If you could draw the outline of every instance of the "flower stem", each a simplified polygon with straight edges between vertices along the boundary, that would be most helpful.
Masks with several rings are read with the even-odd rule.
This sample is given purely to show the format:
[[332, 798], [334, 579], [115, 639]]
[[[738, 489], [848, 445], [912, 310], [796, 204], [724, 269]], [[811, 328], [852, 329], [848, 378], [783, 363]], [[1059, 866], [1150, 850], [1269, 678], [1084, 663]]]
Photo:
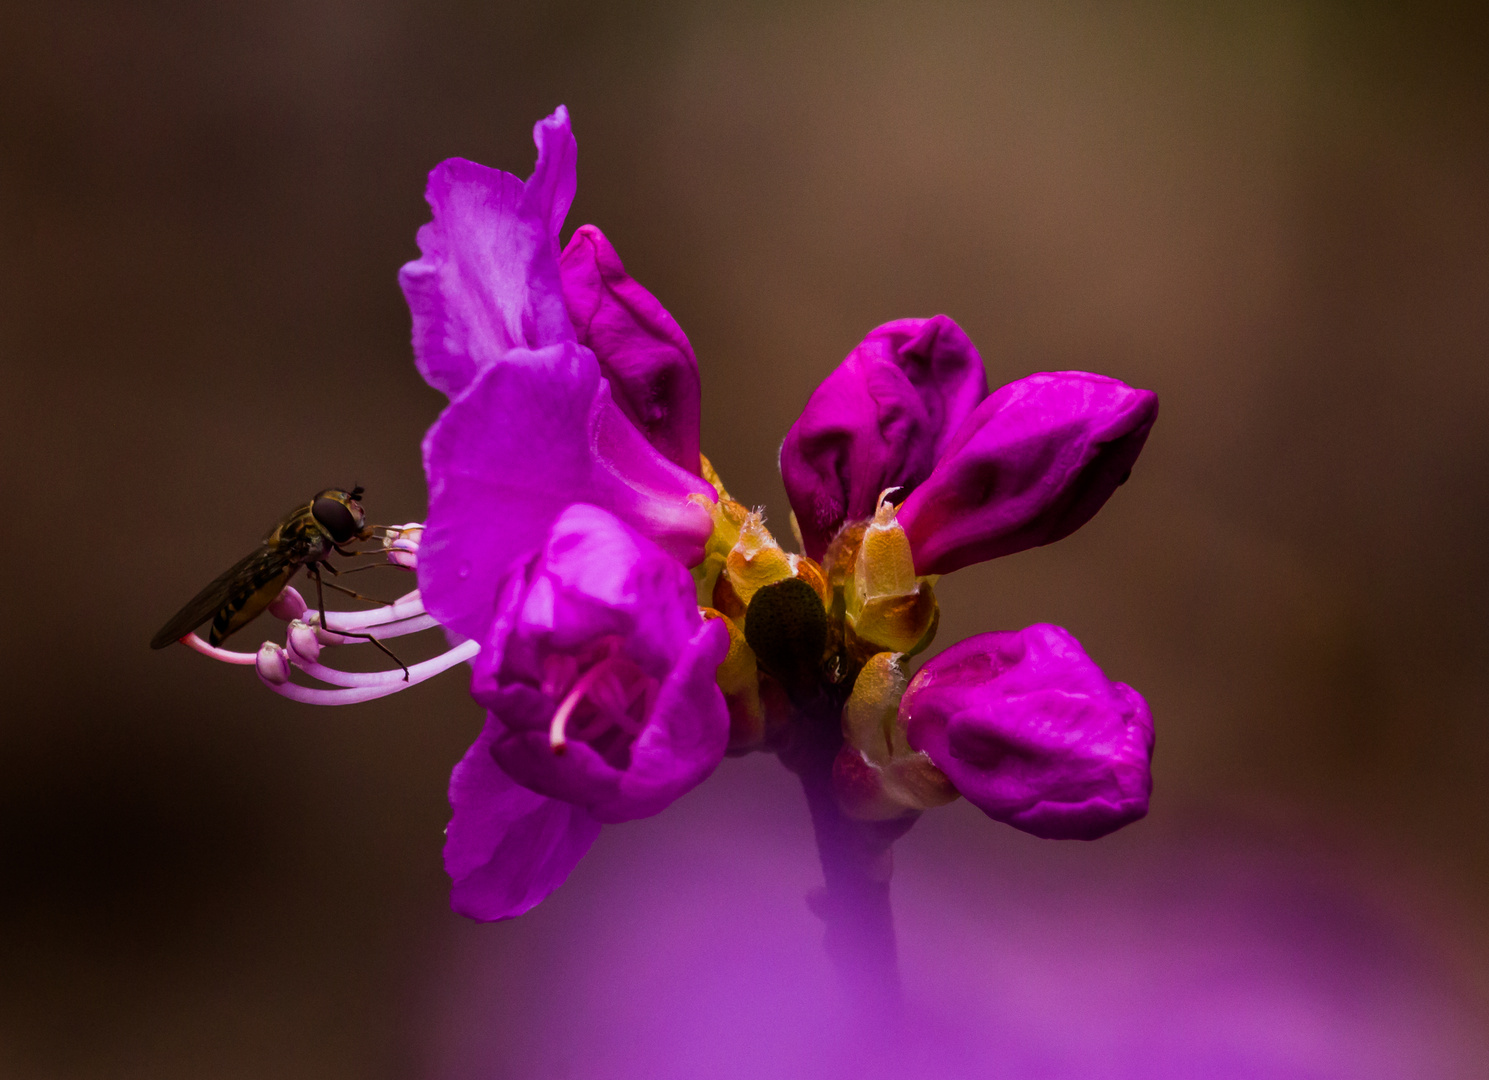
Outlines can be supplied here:
[[876, 1021], [896, 1015], [901, 998], [896, 939], [890, 895], [893, 842], [909, 829], [919, 814], [910, 814], [888, 821], [859, 821], [844, 815], [832, 787], [832, 765], [843, 742], [839, 707], [825, 697], [809, 703], [797, 702], [798, 719], [789, 751], [782, 753], [783, 762], [800, 777], [811, 816], [824, 876], [824, 887], [808, 897], [808, 903], [825, 924], [824, 947], [838, 972], [850, 1000], [864, 1020]]

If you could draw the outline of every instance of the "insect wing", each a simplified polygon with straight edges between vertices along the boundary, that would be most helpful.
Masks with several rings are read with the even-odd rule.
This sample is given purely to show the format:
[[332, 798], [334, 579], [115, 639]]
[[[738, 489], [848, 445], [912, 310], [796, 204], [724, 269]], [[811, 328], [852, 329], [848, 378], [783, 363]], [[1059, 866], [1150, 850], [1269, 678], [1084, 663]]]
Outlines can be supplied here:
[[204, 588], [175, 615], [151, 640], [151, 647], [156, 650], [170, 645], [214, 617], [236, 597], [252, 592], [259, 585], [292, 568], [296, 560], [280, 547], [265, 544], [244, 557]]

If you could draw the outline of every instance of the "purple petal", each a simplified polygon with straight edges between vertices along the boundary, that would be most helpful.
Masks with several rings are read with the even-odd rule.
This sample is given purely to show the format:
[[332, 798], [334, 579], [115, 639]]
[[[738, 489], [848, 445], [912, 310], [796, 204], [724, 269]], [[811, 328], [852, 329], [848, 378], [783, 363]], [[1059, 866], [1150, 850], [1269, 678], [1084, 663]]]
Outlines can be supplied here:
[[571, 131], [569, 114], [565, 106], [559, 105], [552, 114], [534, 125], [533, 138], [539, 151], [533, 175], [524, 187], [523, 213], [536, 221], [545, 221], [556, 252], [559, 234], [577, 190], [577, 144]]
[[1088, 521], [1127, 477], [1157, 415], [1157, 395], [1104, 376], [1081, 372], [1038, 373], [1002, 387], [986, 398], [958, 430], [930, 476], [905, 501], [897, 514], [911, 541], [918, 574], [946, 574], [963, 566], [1059, 540]]
[[[569, 506], [553, 526], [541, 556], [506, 592], [488, 643], [476, 662], [471, 692], [501, 721], [493, 753], [515, 781], [549, 796], [584, 805], [600, 821], [620, 821], [655, 814], [710, 774], [724, 756], [730, 722], [714, 673], [728, 650], [728, 629], [714, 619], [705, 623], [698, 613], [692, 576], [674, 559], [612, 515], [594, 506]], [[591, 657], [605, 643], [619, 643], [621, 656], [659, 684], [655, 699], [622, 764], [612, 763], [581, 740], [570, 740], [561, 755], [549, 743], [549, 726], [558, 703], [540, 688], [556, 662]]]
[[649, 292], [627, 275], [615, 249], [597, 228], [588, 224], [577, 230], [559, 259], [564, 299], [580, 342], [594, 351], [621, 410], [665, 457], [690, 472], [699, 473], [700, 383], [696, 358], [686, 337], [674, 319]]
[[592, 806], [592, 811], [601, 821], [619, 821], [653, 815], [706, 779], [721, 763], [727, 748], [730, 723], [726, 703], [716, 681], [716, 671], [728, 652], [729, 634], [721, 619], [706, 620], [678, 658], [661, 687], [647, 723], [632, 746], [630, 766], [621, 777], [615, 799]]
[[513, 175], [458, 158], [446, 159], [430, 173], [426, 196], [434, 217], [417, 235], [422, 257], [403, 266], [399, 278], [413, 317], [413, 341], [416, 363], [428, 383], [454, 398], [483, 370], [511, 348], [537, 348], [574, 339], [563, 299], [557, 260], [559, 230], [574, 194], [576, 149], [563, 106], [533, 131], [540, 152], [534, 173], [526, 184]]
[[490, 754], [495, 724], [489, 717], [485, 728], [452, 773], [449, 796], [452, 812], [444, 850], [445, 868], [452, 880], [451, 906], [455, 911], [483, 922], [509, 918], [529, 910], [563, 883], [599, 833], [600, 823], [578, 806], [542, 796], [516, 784], [500, 770]]
[[1108, 680], [1065, 629], [1041, 623], [1017, 632], [987, 633], [963, 641], [929, 661], [912, 680], [899, 708], [911, 747], [925, 752], [967, 799], [991, 817], [1044, 838], [1095, 839], [1145, 815], [1151, 790], [1150, 760], [1154, 742], [1152, 717], [1144, 699], [1130, 687]]
[[872, 517], [880, 492], [889, 487], [913, 488], [927, 477], [955, 431], [988, 393], [980, 355], [962, 330], [949, 318], [940, 314], [930, 319], [907, 319], [885, 324], [872, 331], [816, 389], [782, 445], [780, 465], [788, 496], [802, 532], [807, 554], [820, 560], [831, 538], [845, 521]]
[[[520, 710], [524, 726], [508, 725], [493, 744], [495, 759], [520, 783], [545, 794], [581, 805], [600, 822], [613, 823], [655, 815], [707, 778], [723, 760], [727, 746], [729, 723], [726, 705], [714, 676], [728, 649], [728, 632], [718, 619], [703, 624], [681, 652], [664, 680], [644, 726], [632, 746], [628, 765], [618, 769], [583, 741], [569, 741], [563, 754], [555, 754], [548, 740], [547, 719], [553, 712], [551, 705], [543, 712], [541, 724], [532, 724], [534, 699], [520, 687], [506, 700]], [[495, 713], [504, 720], [512, 716], [503, 707], [499, 697]]]
[[[704, 544], [712, 531], [711, 505], [718, 499], [713, 487], [693, 470], [686, 470], [662, 456], [620, 410], [613, 400], [608, 380], [601, 380], [590, 419], [589, 435], [592, 452], [592, 492], [573, 492], [572, 501], [586, 501], [610, 510], [689, 568], [702, 561]], [[690, 497], [697, 495], [707, 501], [700, 503]]]
[[627, 657], [658, 678], [666, 673], [701, 626], [692, 577], [681, 564], [610, 513], [590, 504], [575, 504], [565, 508], [550, 527], [541, 555], [517, 589], [511, 589], [476, 665], [476, 691], [516, 676], [536, 683], [542, 679], [542, 656], [551, 653], [575, 654], [602, 637], [625, 637]]
[[707, 509], [688, 497], [696, 493], [712, 501], [710, 485], [661, 457], [615, 407], [591, 351], [571, 342], [535, 351], [514, 349], [481, 372], [471, 386], [449, 405], [424, 440], [424, 461], [431, 495], [418, 569], [421, 594], [428, 611], [448, 628], [467, 637], [483, 639], [490, 626], [499, 587], [517, 561], [527, 559], [541, 547], [554, 520], [571, 503], [584, 500], [614, 512], [686, 565], [698, 562], [712, 525]]

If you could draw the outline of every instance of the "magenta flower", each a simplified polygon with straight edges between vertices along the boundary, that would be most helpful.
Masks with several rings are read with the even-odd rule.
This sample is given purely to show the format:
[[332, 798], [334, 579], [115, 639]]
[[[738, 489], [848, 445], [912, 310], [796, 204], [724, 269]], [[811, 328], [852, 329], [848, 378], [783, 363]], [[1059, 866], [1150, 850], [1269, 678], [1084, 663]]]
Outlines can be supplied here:
[[943, 315], [930, 319], [906, 319], [888, 323], [870, 332], [814, 392], [783, 443], [779, 465], [808, 555], [821, 561], [829, 543], [845, 522], [873, 517], [882, 492], [890, 488], [907, 491], [924, 482], [964, 422], [988, 394], [986, 375], [976, 348], [956, 324]]
[[[889, 323], [871, 332], [815, 391], [781, 448], [781, 470], [807, 549], [828, 557], [829, 542], [850, 522], [872, 515], [901, 527], [914, 574], [935, 575], [1062, 538], [1090, 519], [1129, 474], [1157, 414], [1157, 395], [1096, 374], [1072, 372], [1034, 374], [987, 394], [981, 359], [965, 334], [946, 316]], [[906, 689], [900, 684], [877, 707], [898, 706], [886, 724], [903, 732], [898, 753], [878, 754], [851, 735], [836, 769], [840, 788], [861, 814], [881, 815], [918, 806], [904, 785], [913, 752], [924, 753], [957, 791], [994, 818], [1043, 837], [1097, 838], [1147, 813], [1153, 727], [1146, 704], [1132, 688], [1108, 681], [1071, 635], [1057, 627], [1035, 626], [1018, 633], [980, 635], [928, 662]], [[878, 503], [893, 491], [901, 501], [897, 511]]]
[[[604, 824], [654, 815], [705, 779], [728, 753], [773, 752], [803, 780], [828, 887], [817, 909], [828, 923], [827, 948], [855, 981], [893, 988], [894, 951], [886, 869], [889, 846], [925, 810], [963, 795], [993, 817], [1040, 836], [1093, 839], [1145, 814], [1150, 790], [1151, 715], [1138, 693], [1106, 678], [1067, 631], [1044, 625], [968, 639], [911, 673], [911, 658], [929, 647], [937, 629], [936, 579], [963, 566], [1062, 538], [1086, 522], [1127, 478], [1156, 416], [1156, 396], [1105, 376], [1076, 372], [1034, 374], [989, 393], [981, 357], [948, 317], [894, 321], [871, 332], [814, 392], [781, 448], [781, 469], [806, 552], [784, 552], [756, 512], [732, 499], [700, 450], [698, 366], [686, 336], [655, 298], [629, 276], [607, 238], [587, 224], [560, 250], [560, 231], [575, 191], [576, 148], [563, 107], [534, 127], [539, 159], [529, 180], [453, 158], [429, 175], [430, 222], [418, 232], [421, 257], [402, 268], [419, 371], [451, 399], [423, 442], [430, 497], [428, 522], [383, 530], [389, 560], [418, 572], [420, 588], [385, 610], [336, 614], [343, 630], [384, 637], [440, 624], [453, 641], [449, 653], [402, 671], [342, 673], [319, 662], [321, 646], [349, 643], [287, 592], [272, 609], [291, 622], [284, 649], [269, 642], [257, 655], [198, 648], [257, 669], [276, 692], [319, 704], [385, 695], [463, 660], [473, 663], [472, 696], [487, 711], [484, 728], [452, 775], [446, 861], [455, 909], [480, 920], [507, 918], [529, 909], [564, 881]], [[297, 685], [294, 668], [339, 689]]]
[[[689, 566], [699, 561], [712, 525], [707, 507], [717, 498], [709, 484], [668, 458], [647, 436], [671, 451], [697, 442], [696, 363], [670, 318], [610, 259], [567, 258], [561, 275], [558, 234], [575, 190], [575, 145], [563, 107], [534, 128], [540, 157], [529, 181], [457, 158], [444, 162], [430, 174], [427, 196], [434, 219], [418, 232], [422, 257], [404, 267], [399, 277], [412, 312], [415, 359], [428, 382], [452, 398], [423, 443], [431, 503], [419, 563], [420, 590], [427, 610], [448, 628], [468, 638], [482, 638], [490, 628], [499, 588], [514, 563], [537, 551], [554, 519], [572, 502], [586, 502], [610, 511]], [[692, 412], [648, 397], [648, 388], [662, 381], [683, 389], [691, 376]], [[661, 336], [670, 327], [682, 347], [663, 357]], [[601, 357], [576, 335], [576, 322], [586, 329], [585, 338], [606, 351]], [[583, 304], [575, 319], [566, 305], [566, 295]], [[642, 430], [626, 414], [638, 411], [645, 417]]]
[[[563, 108], [535, 127], [539, 161], [526, 185], [510, 175], [454, 158], [433, 170], [427, 193], [435, 219], [419, 232], [422, 255], [400, 275], [414, 318], [415, 354], [426, 379], [453, 399], [424, 442], [431, 506], [418, 561], [424, 605], [446, 627], [482, 643], [472, 693], [488, 710], [487, 727], [454, 777], [448, 859], [459, 909], [485, 920], [518, 914], [563, 880], [603, 821], [617, 822], [656, 813], [707, 776], [725, 755], [729, 720], [714, 674], [729, 645], [724, 626], [703, 624], [686, 567], [701, 562], [717, 494], [699, 475], [699, 387], [696, 362], [685, 336], [659, 303], [629, 277], [603, 234], [585, 226], [560, 255], [559, 230], [575, 189], [575, 144]], [[513, 794], [511, 781], [547, 802]]]
[[704, 623], [696, 607], [692, 578], [677, 561], [603, 509], [574, 503], [555, 521], [540, 557], [508, 578], [489, 636], [475, 665], [472, 694], [488, 711], [485, 730], [453, 774], [450, 792], [453, 814], [447, 834], [446, 865], [454, 882], [452, 902], [460, 912], [481, 919], [505, 918], [525, 911], [564, 880], [598, 833], [600, 824], [654, 815], [708, 776], [724, 757], [730, 721], [714, 675], [729, 646], [728, 634], [719, 622]]
[[781, 471], [809, 555], [819, 559], [844, 522], [872, 517], [882, 491], [899, 489], [899, 519], [909, 537], [918, 574], [945, 574], [970, 564], [1059, 540], [1088, 521], [1127, 477], [1157, 414], [1157, 395], [1087, 372], [1042, 373], [1010, 383], [989, 396], [982, 361], [968, 337], [946, 316], [890, 322], [872, 331], [815, 391], [781, 447]]

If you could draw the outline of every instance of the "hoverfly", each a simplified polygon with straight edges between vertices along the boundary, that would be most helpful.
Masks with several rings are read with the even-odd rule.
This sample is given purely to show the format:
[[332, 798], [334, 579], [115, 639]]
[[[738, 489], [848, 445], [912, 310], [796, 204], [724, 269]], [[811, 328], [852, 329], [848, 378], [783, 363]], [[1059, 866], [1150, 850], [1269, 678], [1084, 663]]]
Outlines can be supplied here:
[[[333, 488], [320, 491], [312, 500], [284, 517], [257, 547], [204, 588], [175, 615], [151, 640], [152, 649], [166, 648], [210, 620], [209, 642], [214, 648], [269, 607], [300, 568], [304, 567], [316, 583], [322, 627], [337, 632], [326, 624], [320, 568], [339, 573], [325, 559], [331, 552], [352, 555], [343, 545], [371, 538], [373, 532], [359, 503], [364, 490], [357, 485], [350, 491]], [[389, 650], [369, 634], [342, 634], [371, 641], [402, 666]], [[361, 595], [327, 582], [330, 587], [365, 600]]]

